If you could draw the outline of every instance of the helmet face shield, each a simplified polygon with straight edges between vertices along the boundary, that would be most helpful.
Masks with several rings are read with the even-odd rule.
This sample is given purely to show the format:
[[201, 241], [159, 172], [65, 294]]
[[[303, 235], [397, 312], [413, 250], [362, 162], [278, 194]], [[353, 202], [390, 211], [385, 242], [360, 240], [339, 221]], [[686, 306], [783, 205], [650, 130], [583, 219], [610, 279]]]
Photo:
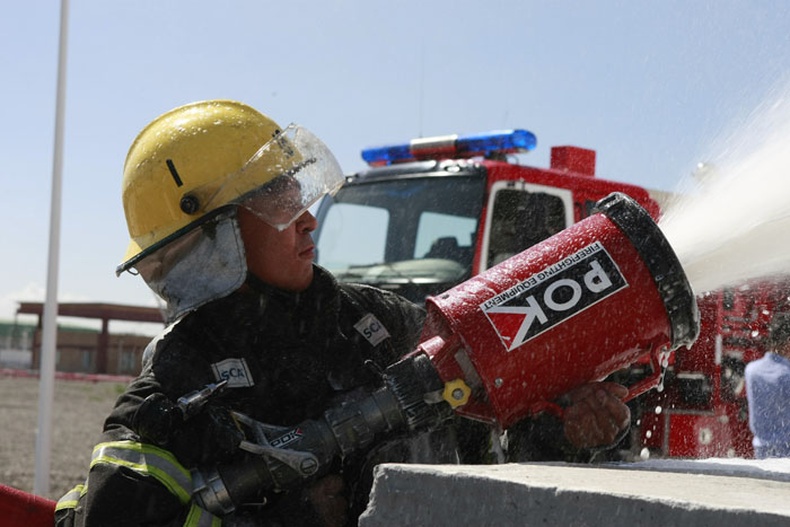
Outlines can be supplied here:
[[239, 171], [226, 177], [211, 189], [206, 188], [196, 189], [195, 193], [207, 196], [204, 208], [209, 210], [231, 202], [246, 208], [271, 226], [281, 231], [285, 229], [322, 197], [327, 194], [334, 194], [344, 182], [344, 175], [336, 159], [327, 146], [309, 131], [297, 125], [291, 124], [282, 132], [262, 146]]

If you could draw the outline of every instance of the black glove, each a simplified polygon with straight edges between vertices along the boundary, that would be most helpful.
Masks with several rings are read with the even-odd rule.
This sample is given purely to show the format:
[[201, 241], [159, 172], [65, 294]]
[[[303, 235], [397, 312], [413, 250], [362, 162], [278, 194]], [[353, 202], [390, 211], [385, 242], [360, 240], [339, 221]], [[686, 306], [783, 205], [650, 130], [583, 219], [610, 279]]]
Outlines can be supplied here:
[[163, 394], [157, 393], [148, 396], [136, 411], [133, 420], [133, 428], [143, 441], [165, 447], [175, 445], [174, 450], [188, 453], [197, 460], [227, 461], [237, 452], [239, 444], [246, 438], [229, 410], [223, 407], [208, 404], [193, 418], [186, 420], [180, 408]]

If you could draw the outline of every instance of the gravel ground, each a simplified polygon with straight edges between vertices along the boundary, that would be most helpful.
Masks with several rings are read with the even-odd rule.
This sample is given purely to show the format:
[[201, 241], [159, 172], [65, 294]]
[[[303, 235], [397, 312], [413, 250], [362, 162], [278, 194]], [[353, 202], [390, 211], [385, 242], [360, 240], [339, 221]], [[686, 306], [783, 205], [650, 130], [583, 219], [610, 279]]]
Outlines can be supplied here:
[[[50, 464], [50, 491], [46, 497], [56, 500], [75, 485], [83, 481], [87, 473], [93, 446], [97, 441], [104, 419], [113, 406], [116, 399], [126, 385], [121, 382], [103, 381], [63, 380], [57, 379], [55, 383], [52, 425], [52, 450]], [[35, 448], [38, 406], [39, 379], [32, 377], [15, 377], [0, 374], [0, 483], [32, 493], [35, 469]]]

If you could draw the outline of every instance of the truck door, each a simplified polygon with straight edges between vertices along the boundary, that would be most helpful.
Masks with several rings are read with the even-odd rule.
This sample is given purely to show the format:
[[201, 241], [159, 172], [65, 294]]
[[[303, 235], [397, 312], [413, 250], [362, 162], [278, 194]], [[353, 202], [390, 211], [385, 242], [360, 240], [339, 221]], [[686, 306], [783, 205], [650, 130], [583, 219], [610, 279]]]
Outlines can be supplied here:
[[498, 181], [492, 185], [486, 210], [485, 229], [481, 247], [480, 272], [485, 270], [565, 229], [573, 223], [573, 198], [570, 190], [528, 183], [521, 181]]

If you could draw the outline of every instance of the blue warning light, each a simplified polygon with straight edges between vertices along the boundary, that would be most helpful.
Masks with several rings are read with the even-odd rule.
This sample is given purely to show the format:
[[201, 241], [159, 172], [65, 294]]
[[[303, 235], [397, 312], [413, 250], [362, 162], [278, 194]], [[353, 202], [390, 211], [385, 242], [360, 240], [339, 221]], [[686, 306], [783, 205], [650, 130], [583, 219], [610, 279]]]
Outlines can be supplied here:
[[534, 149], [537, 143], [536, 136], [527, 130], [519, 129], [499, 130], [479, 134], [463, 136], [453, 135], [416, 139], [404, 144], [368, 148], [362, 151], [362, 159], [372, 166], [380, 166], [419, 160], [480, 157], [489, 158], [500, 157], [507, 154], [527, 152]]

